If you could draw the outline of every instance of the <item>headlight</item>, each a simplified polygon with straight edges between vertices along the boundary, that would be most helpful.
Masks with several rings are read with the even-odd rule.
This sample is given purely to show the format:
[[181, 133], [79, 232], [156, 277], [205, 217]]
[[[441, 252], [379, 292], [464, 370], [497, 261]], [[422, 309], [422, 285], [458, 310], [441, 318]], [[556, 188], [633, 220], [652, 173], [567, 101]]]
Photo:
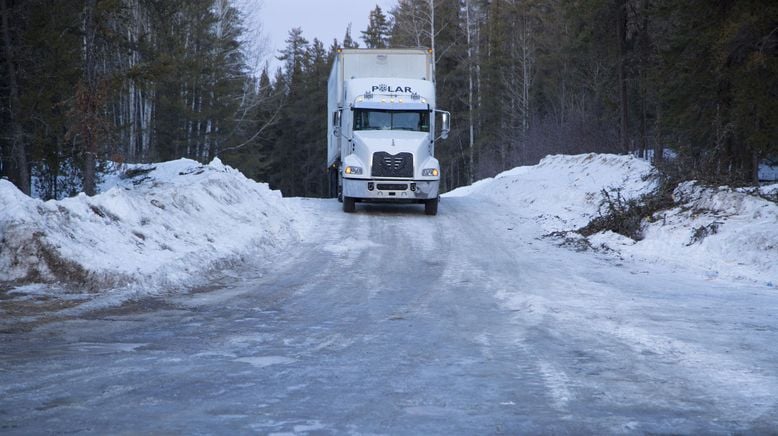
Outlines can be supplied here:
[[439, 170], [435, 168], [431, 168], [427, 169], [423, 169], [422, 174], [422, 176], [428, 177], [431, 176], [435, 177], [439, 176]]
[[345, 174], [354, 175], [361, 175], [362, 173], [362, 169], [361, 167], [351, 166], [346, 166], [344, 170]]

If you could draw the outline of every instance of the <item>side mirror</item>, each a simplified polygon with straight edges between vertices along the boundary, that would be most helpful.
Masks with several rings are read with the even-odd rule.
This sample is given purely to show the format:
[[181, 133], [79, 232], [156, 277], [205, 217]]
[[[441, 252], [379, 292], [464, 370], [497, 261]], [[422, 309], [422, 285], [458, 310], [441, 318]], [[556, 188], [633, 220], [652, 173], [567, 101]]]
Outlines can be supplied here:
[[333, 132], [336, 137], [339, 137], [341, 134], [341, 114], [342, 114], [340, 110], [333, 112]]
[[441, 132], [440, 137], [443, 139], [447, 139], [450, 129], [450, 113], [446, 111], [436, 110], [436, 112], [441, 114]]

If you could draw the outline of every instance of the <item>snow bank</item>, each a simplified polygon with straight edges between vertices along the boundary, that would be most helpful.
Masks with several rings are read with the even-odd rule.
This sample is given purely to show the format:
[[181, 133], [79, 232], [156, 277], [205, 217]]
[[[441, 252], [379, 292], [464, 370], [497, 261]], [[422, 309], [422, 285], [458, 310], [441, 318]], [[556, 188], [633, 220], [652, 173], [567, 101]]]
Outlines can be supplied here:
[[58, 201], [44, 202], [25, 196], [9, 182], [0, 180], [0, 277], [0, 281], [37, 282], [65, 282], [86, 289], [133, 286], [151, 292], [156, 288], [196, 285], [217, 268], [251, 259], [255, 261], [279, 251], [298, 238], [295, 218], [297, 211], [281, 199], [281, 194], [246, 178], [236, 170], [224, 165], [217, 159], [207, 166], [184, 159], [154, 165], [129, 167], [124, 177], [109, 177], [103, 187], [107, 192], [91, 197], [83, 195]]
[[[778, 287], [778, 204], [746, 190], [737, 190], [724, 187], [715, 189], [702, 187], [693, 183], [684, 183], [674, 191], [675, 209], [662, 212], [644, 222], [644, 239], [638, 242], [611, 232], [602, 232], [588, 237], [588, 242], [596, 248], [606, 248], [636, 261], [661, 263], [699, 270], [708, 278], [746, 279]], [[572, 156], [547, 156], [537, 166], [519, 167], [497, 176], [448, 193], [448, 197], [467, 196], [488, 200], [517, 218], [539, 222], [544, 232], [573, 231], [582, 227], [598, 214], [604, 191], [619, 191], [624, 199], [636, 198], [657, 188], [650, 163], [632, 156], [587, 154]], [[778, 183], [761, 189], [761, 194], [775, 197], [778, 192]]]
[[450, 197], [471, 195], [494, 202], [520, 216], [532, 218], [540, 222], [544, 229], [549, 232], [576, 229], [585, 225], [593, 218], [597, 216], [604, 190], [619, 190], [624, 198], [634, 198], [652, 191], [656, 185], [652, 177], [653, 167], [646, 161], [630, 156], [603, 154], [574, 155], [549, 155], [536, 166], [518, 167], [500, 174], [493, 179], [485, 179], [467, 187], [457, 189], [444, 195]]
[[[679, 265], [690, 266], [703, 271], [710, 278], [720, 277], [753, 280], [771, 286], [778, 286], [778, 204], [761, 197], [754, 192], [726, 187], [708, 188], [688, 181], [677, 187], [673, 196], [677, 207], [656, 214], [650, 222], [644, 221], [644, 239], [636, 243], [611, 243], [607, 235], [597, 235], [592, 239], [593, 243], [603, 244], [633, 258], [652, 258]], [[778, 190], [778, 183], [761, 189], [765, 195]]]

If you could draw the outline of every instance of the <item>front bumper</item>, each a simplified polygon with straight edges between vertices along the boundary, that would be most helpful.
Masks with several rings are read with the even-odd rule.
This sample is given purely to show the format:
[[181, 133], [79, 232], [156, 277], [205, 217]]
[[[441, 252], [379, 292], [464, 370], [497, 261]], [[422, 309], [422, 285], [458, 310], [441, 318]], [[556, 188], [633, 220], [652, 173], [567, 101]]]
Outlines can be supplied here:
[[382, 179], [359, 179], [343, 178], [343, 196], [366, 200], [387, 201], [420, 200], [433, 199], [438, 197], [439, 185], [439, 180]]

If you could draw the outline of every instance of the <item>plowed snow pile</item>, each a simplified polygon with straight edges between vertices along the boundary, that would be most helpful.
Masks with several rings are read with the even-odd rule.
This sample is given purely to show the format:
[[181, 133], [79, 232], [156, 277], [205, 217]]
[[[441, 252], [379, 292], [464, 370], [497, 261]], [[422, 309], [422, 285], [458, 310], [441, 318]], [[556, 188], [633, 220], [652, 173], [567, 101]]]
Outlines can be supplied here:
[[[709, 278], [745, 279], [772, 286], [778, 285], [778, 204], [763, 197], [777, 198], [778, 184], [763, 187], [757, 192], [726, 188], [705, 188], [693, 183], [683, 183], [674, 192], [675, 208], [661, 212], [643, 222], [644, 239], [639, 242], [611, 232], [601, 232], [588, 238], [588, 242], [597, 249], [613, 250], [616, 254], [636, 261], [662, 263], [700, 271]], [[548, 156], [535, 166], [519, 167], [500, 174], [494, 178], [480, 181], [471, 186], [453, 191], [446, 196], [468, 196], [489, 201], [518, 219], [537, 221], [545, 232], [573, 231], [582, 227], [599, 214], [604, 190], [613, 193], [618, 191], [624, 199], [636, 198], [653, 191], [656, 187], [652, 165], [632, 156], [587, 154], [572, 156]]]
[[66, 282], [82, 289], [132, 287], [150, 292], [157, 288], [194, 285], [203, 281], [209, 272], [249, 258], [256, 261], [279, 250], [298, 237], [293, 207], [281, 198], [281, 194], [246, 178], [240, 172], [224, 165], [217, 159], [207, 166], [183, 159], [159, 164], [131, 167], [123, 176], [110, 183], [116, 186], [92, 198], [83, 195], [58, 201], [45, 202], [27, 197], [7, 181], [0, 180], [0, 281]]
[[653, 167], [646, 161], [630, 156], [600, 154], [547, 156], [536, 166], [518, 167], [499, 174], [495, 178], [478, 181], [471, 186], [460, 188], [449, 193], [445, 196], [464, 196], [469, 195], [485, 199], [510, 210], [517, 215], [539, 221], [547, 232], [562, 231], [580, 228], [597, 216], [604, 189], [620, 189], [622, 197], [633, 198], [652, 192], [656, 185], [652, 177]]
[[[724, 187], [709, 188], [688, 182], [677, 187], [672, 195], [677, 207], [655, 214], [650, 221], [643, 220], [644, 239], [636, 242], [607, 231], [588, 238], [593, 245], [611, 248], [625, 256], [635, 259], [656, 259], [669, 264], [701, 270], [709, 278], [747, 279], [771, 286], [778, 286], [778, 204], [761, 197], [749, 190]], [[760, 194], [774, 198], [778, 192], [778, 183], [759, 189]]]

